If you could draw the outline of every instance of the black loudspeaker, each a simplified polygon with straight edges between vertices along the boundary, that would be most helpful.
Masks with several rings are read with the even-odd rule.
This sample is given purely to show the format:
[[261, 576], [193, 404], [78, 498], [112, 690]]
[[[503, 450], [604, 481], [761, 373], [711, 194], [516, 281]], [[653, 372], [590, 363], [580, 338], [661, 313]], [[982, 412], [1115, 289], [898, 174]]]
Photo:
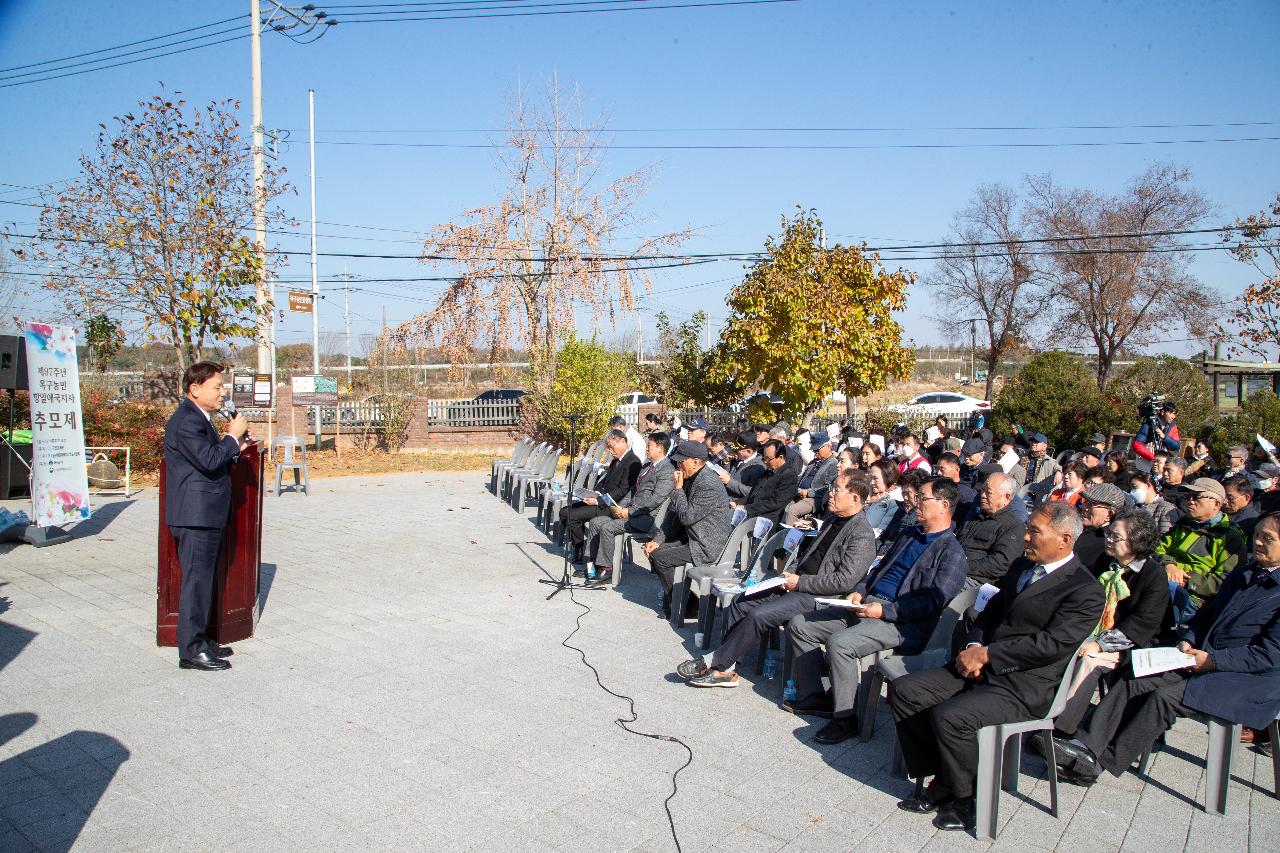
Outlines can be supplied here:
[[28, 390], [28, 379], [25, 352], [25, 341], [22, 336], [12, 335], [0, 335], [0, 389], [12, 391], [21, 390]]

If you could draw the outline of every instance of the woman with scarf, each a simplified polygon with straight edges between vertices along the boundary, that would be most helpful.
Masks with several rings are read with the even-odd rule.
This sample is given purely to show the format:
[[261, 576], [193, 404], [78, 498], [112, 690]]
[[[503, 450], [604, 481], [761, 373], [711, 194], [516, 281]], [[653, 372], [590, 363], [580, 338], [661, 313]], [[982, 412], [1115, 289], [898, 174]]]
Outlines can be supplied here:
[[1099, 623], [1081, 648], [1080, 655], [1086, 659], [1076, 674], [1067, 706], [1055, 722], [1058, 736], [1072, 737], [1087, 711], [1099, 681], [1118, 667], [1125, 653], [1134, 648], [1145, 648], [1164, 642], [1172, 644], [1173, 618], [1166, 574], [1162, 565], [1151, 557], [1158, 540], [1157, 525], [1151, 516], [1137, 508], [1126, 508], [1116, 515], [1104, 536], [1105, 552], [1111, 559], [1098, 578], [1106, 593], [1106, 603]]

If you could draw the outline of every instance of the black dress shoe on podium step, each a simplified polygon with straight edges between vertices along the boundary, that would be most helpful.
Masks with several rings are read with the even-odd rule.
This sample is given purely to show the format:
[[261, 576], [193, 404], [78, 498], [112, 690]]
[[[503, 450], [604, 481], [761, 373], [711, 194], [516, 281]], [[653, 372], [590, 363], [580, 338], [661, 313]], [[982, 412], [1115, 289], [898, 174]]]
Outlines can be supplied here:
[[207, 648], [208, 653], [218, 658], [224, 658], [232, 656], [235, 653], [233, 648], [229, 646], [222, 646], [212, 645]]
[[180, 658], [179, 667], [183, 669], [193, 669], [205, 671], [214, 671], [231, 669], [230, 662], [214, 656], [207, 652], [203, 652], [191, 658]]

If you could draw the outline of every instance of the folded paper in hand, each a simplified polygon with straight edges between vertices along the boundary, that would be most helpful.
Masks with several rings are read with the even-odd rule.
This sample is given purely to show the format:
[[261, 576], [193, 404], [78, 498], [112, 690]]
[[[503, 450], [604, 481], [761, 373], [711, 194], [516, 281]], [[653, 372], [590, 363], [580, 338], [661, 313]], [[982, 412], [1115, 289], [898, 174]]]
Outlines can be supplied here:
[[984, 583], [980, 588], [977, 597], [973, 606], [976, 613], [980, 613], [984, 610], [994, 596], [1000, 591], [998, 586], [988, 583]]
[[773, 521], [764, 517], [757, 517], [755, 523], [752, 537], [758, 540], [762, 540], [766, 537], [773, 526]]
[[818, 606], [835, 607], [849, 609], [861, 609], [865, 606], [861, 603], [853, 604], [846, 598], [834, 598], [816, 597], [814, 600]]
[[999, 458], [998, 463], [1005, 473], [1008, 474], [1015, 467], [1019, 460], [1018, 454], [1014, 450], [1009, 450]]
[[1131, 652], [1131, 662], [1134, 675], [1139, 678], [1168, 671], [1185, 668], [1195, 664], [1195, 658], [1173, 647], [1155, 647], [1157, 648], [1136, 649]]

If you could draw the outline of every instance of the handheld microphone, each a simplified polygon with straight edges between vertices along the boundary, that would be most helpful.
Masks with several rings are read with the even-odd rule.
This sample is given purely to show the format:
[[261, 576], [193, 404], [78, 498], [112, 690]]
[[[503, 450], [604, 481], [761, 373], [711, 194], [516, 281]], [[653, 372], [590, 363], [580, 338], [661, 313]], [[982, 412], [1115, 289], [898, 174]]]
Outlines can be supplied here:
[[[229, 421], [237, 416], [237, 407], [232, 399], [226, 397], [222, 402], [218, 413]], [[248, 441], [251, 437], [247, 428], [243, 438]]]

